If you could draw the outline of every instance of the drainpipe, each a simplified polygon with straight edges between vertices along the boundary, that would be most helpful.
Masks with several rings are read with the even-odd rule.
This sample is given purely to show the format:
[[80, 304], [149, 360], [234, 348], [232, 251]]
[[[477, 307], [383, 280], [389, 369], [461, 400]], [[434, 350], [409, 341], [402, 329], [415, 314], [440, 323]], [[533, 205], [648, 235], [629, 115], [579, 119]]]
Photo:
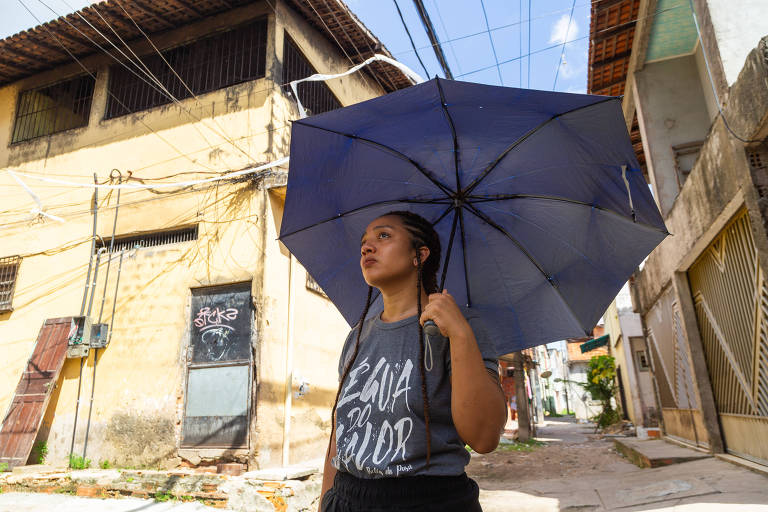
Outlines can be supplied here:
[[292, 397], [293, 363], [294, 328], [295, 318], [295, 305], [294, 280], [296, 272], [295, 265], [295, 258], [289, 253], [288, 304], [287, 333], [285, 367], [284, 404], [284, 424], [282, 454], [282, 466], [289, 466], [290, 434]]
[[[121, 189], [118, 189], [114, 217], [112, 234], [108, 251], [107, 269], [104, 281], [104, 285], [97, 325], [101, 323], [109, 277], [114, 246], [117, 219], [119, 210]], [[87, 424], [83, 449], [83, 460], [86, 459], [88, 441], [95, 393], [96, 377], [96, 373], [98, 361], [98, 354], [99, 350], [97, 347], [94, 351], [94, 357], [91, 393]], [[112, 181], [115, 171], [119, 177], [118, 180], [119, 185], [122, 181], [120, 173], [116, 168], [110, 175], [110, 181]], [[113, 311], [112, 318], [114, 318], [114, 304], [117, 298], [116, 292], [113, 301]], [[107, 337], [111, 337], [111, 325]], [[122, 263], [122, 251], [120, 262]], [[95, 284], [95, 275], [94, 277], [94, 286]], [[106, 250], [103, 246], [102, 249]]]
[[[91, 241], [91, 246], [89, 256], [89, 262], [81, 307], [79, 316], [83, 316], [88, 295], [88, 288], [90, 284], [91, 272], [93, 264], [93, 256], [95, 244], [95, 240], [97, 236], [98, 191], [98, 188], [94, 188], [92, 209], [93, 213], [93, 225]], [[69, 462], [68, 466], [71, 467], [72, 463], [72, 458], [76, 433], [79, 410], [83, 370], [85, 359], [81, 358], [80, 363], [80, 367], [78, 379], [78, 387], [75, 412], [71, 442], [69, 453]], [[97, 176], [94, 172], [94, 183], [98, 184]]]

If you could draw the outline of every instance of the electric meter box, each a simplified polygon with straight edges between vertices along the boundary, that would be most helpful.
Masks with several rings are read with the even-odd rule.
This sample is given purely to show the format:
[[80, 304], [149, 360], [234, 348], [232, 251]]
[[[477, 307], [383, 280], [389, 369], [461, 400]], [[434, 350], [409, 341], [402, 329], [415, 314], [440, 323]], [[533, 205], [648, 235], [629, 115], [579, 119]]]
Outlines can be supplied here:
[[92, 330], [91, 318], [87, 316], [78, 316], [71, 319], [71, 324], [67, 339], [68, 343], [67, 348], [67, 358], [78, 358], [87, 357], [89, 353]]
[[100, 323], [92, 325], [90, 344], [90, 348], [95, 349], [102, 349], [107, 347], [109, 340], [109, 325], [105, 323]]

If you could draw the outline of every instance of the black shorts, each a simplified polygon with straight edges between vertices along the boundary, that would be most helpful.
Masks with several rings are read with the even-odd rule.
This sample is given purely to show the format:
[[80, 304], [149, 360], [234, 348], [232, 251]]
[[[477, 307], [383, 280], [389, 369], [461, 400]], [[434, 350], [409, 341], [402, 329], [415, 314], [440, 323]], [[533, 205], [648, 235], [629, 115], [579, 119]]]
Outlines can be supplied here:
[[477, 483], [465, 474], [458, 476], [418, 476], [395, 478], [369, 479], [360, 479], [344, 472], [337, 472], [332, 487], [322, 497], [321, 512], [373, 512], [398, 511], [483, 512], [479, 503], [479, 489]]

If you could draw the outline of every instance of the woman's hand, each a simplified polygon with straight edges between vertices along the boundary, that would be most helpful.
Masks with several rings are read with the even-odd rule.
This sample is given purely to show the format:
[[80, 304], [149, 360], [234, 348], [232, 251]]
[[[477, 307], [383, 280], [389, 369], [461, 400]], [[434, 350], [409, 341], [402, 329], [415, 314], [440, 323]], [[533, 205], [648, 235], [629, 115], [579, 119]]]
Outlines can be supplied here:
[[423, 325], [428, 320], [434, 321], [443, 336], [449, 338], [461, 336], [465, 336], [471, 332], [471, 328], [452, 296], [444, 289], [442, 293], [435, 293], [428, 296], [429, 301], [423, 311], [419, 321]]
[[473, 331], [453, 298], [447, 291], [443, 290], [441, 294], [429, 294], [429, 301], [419, 320], [423, 326], [425, 320], [433, 320], [439, 328], [442, 335], [450, 339], [451, 377], [451, 410], [453, 422], [460, 437], [476, 451], [480, 453], [487, 453], [494, 450], [497, 446], [506, 421], [506, 400], [499, 384], [498, 376], [490, 374], [484, 363]]

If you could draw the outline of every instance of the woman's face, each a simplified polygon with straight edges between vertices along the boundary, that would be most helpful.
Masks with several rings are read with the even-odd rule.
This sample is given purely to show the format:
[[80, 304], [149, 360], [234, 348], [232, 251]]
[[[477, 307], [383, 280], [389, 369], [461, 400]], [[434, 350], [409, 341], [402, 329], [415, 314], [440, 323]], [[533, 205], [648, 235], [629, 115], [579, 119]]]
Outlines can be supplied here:
[[371, 286], [379, 288], [401, 281], [410, 281], [417, 271], [414, 263], [417, 252], [413, 247], [411, 234], [405, 228], [399, 216], [393, 215], [386, 215], [376, 219], [369, 224], [361, 239], [361, 252], [360, 265], [364, 279]]

